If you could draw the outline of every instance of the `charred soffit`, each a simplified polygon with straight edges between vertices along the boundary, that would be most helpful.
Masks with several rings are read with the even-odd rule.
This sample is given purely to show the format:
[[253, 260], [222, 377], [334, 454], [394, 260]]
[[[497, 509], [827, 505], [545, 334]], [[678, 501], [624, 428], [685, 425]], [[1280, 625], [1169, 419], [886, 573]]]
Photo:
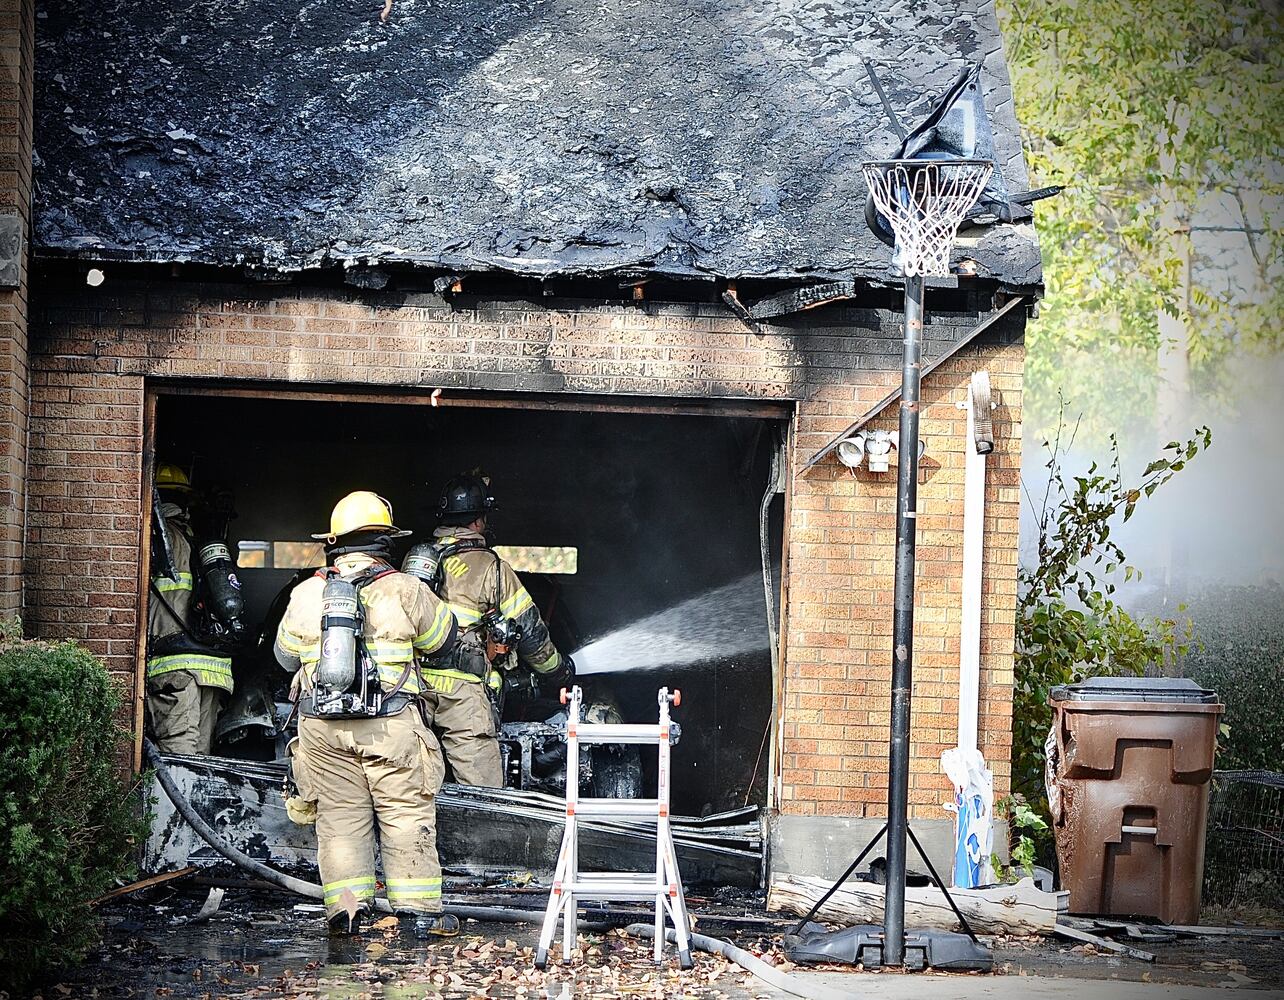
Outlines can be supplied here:
[[[264, 267], [285, 272], [346, 265], [393, 264], [535, 276], [607, 273], [765, 279], [787, 285], [843, 278], [886, 279], [889, 252], [864, 226], [861, 160], [888, 155], [899, 143], [862, 63], [872, 62], [902, 123], [914, 124], [964, 63], [981, 59], [999, 156], [1010, 190], [1025, 190], [1026, 176], [993, 7], [975, 0], [888, 5], [874, 0], [803, 6], [780, 0], [624, 0], [608, 5], [572, 0], [394, 0], [386, 22], [368, 0], [199, 0], [183, 5], [72, 0], [38, 12], [35, 250], [43, 256]], [[977, 275], [1017, 289], [1038, 286], [1041, 269], [1032, 227], [999, 225], [962, 240], [958, 255], [975, 260]]]

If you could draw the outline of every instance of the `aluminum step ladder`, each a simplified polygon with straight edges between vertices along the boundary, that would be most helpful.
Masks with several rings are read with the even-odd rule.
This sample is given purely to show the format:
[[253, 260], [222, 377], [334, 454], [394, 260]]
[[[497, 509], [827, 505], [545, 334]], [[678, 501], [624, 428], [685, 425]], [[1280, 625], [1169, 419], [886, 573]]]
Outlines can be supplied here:
[[[545, 969], [559, 917], [563, 920], [563, 962], [570, 962], [577, 938], [577, 904], [582, 899], [621, 901], [654, 900], [654, 961], [662, 965], [666, 913], [674, 926], [680, 968], [692, 968], [689, 920], [670, 827], [670, 730], [669, 705], [680, 706], [681, 691], [662, 688], [658, 691], [659, 724], [587, 724], [581, 722], [582, 691], [578, 686], [561, 690], [561, 703], [568, 704], [565, 830], [534, 963], [537, 969]], [[656, 799], [579, 798], [578, 784], [580, 744], [655, 744], [658, 749], [658, 779]], [[579, 866], [578, 821], [594, 817], [642, 820], [656, 823], [656, 870], [652, 872], [582, 872]]]

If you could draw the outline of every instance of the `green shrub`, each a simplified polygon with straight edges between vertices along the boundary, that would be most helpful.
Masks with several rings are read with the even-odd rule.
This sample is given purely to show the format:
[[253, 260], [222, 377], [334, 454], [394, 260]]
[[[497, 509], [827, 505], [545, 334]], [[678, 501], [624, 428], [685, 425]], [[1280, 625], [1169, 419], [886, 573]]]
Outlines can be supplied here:
[[88, 903], [132, 871], [132, 848], [141, 829], [138, 814], [121, 771], [126, 735], [116, 719], [123, 695], [95, 656], [73, 643], [24, 642], [14, 621], [0, 627], [0, 812], [0, 986], [20, 993], [47, 971], [78, 961], [97, 938], [97, 922]]
[[1199, 642], [1183, 662], [1183, 673], [1219, 695], [1226, 708], [1215, 767], [1226, 770], [1249, 769], [1281, 770], [1284, 766], [1284, 590], [1277, 583], [1258, 586], [1210, 586], [1192, 595], [1188, 603], [1197, 622], [1196, 633]]
[[1040, 844], [1051, 836], [1048, 821], [1028, 805], [1021, 793], [1014, 793], [997, 799], [994, 805], [994, 817], [1007, 823], [1009, 834], [1009, 854], [1010, 864], [1005, 871], [998, 853], [991, 855], [991, 865], [996, 881], [1014, 883], [1025, 877], [1033, 877], [1035, 864], [1039, 859]]

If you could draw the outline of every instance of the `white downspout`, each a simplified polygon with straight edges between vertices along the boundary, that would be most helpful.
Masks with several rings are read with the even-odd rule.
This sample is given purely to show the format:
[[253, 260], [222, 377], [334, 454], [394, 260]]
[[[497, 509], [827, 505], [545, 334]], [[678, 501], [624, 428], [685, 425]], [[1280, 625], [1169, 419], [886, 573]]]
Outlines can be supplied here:
[[971, 888], [990, 883], [990, 859], [992, 843], [993, 778], [979, 749], [978, 730], [985, 503], [986, 456], [993, 448], [989, 375], [983, 370], [972, 373], [967, 400], [957, 405], [967, 412], [965, 464], [962, 587], [960, 639], [957, 747], [942, 753], [942, 766], [954, 785], [955, 801], [945, 807], [955, 813], [955, 855], [952, 880], [955, 887]]
[[966, 750], [978, 748], [981, 600], [983, 577], [983, 554], [986, 470], [986, 455], [993, 447], [992, 433], [977, 438], [977, 408], [982, 405], [986, 410], [981, 420], [988, 429], [990, 397], [988, 372], [978, 371], [973, 374], [969, 387], [968, 400], [959, 405], [967, 411], [967, 429], [965, 447], [964, 520], [963, 534], [959, 693], [957, 747]]

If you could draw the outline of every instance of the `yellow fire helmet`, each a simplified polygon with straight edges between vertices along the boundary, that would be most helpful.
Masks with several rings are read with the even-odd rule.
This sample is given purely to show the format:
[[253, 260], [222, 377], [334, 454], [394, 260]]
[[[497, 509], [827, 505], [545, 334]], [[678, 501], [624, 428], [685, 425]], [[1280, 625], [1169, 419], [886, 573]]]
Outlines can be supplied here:
[[168, 489], [192, 493], [192, 487], [188, 477], [179, 466], [168, 463], [162, 463], [157, 468], [155, 478], [155, 484], [158, 489], [164, 490]]
[[312, 534], [311, 538], [334, 544], [338, 537], [356, 531], [385, 529], [393, 537], [407, 537], [411, 532], [397, 529], [393, 524], [391, 504], [385, 499], [372, 491], [355, 491], [342, 498], [332, 510], [329, 532]]

